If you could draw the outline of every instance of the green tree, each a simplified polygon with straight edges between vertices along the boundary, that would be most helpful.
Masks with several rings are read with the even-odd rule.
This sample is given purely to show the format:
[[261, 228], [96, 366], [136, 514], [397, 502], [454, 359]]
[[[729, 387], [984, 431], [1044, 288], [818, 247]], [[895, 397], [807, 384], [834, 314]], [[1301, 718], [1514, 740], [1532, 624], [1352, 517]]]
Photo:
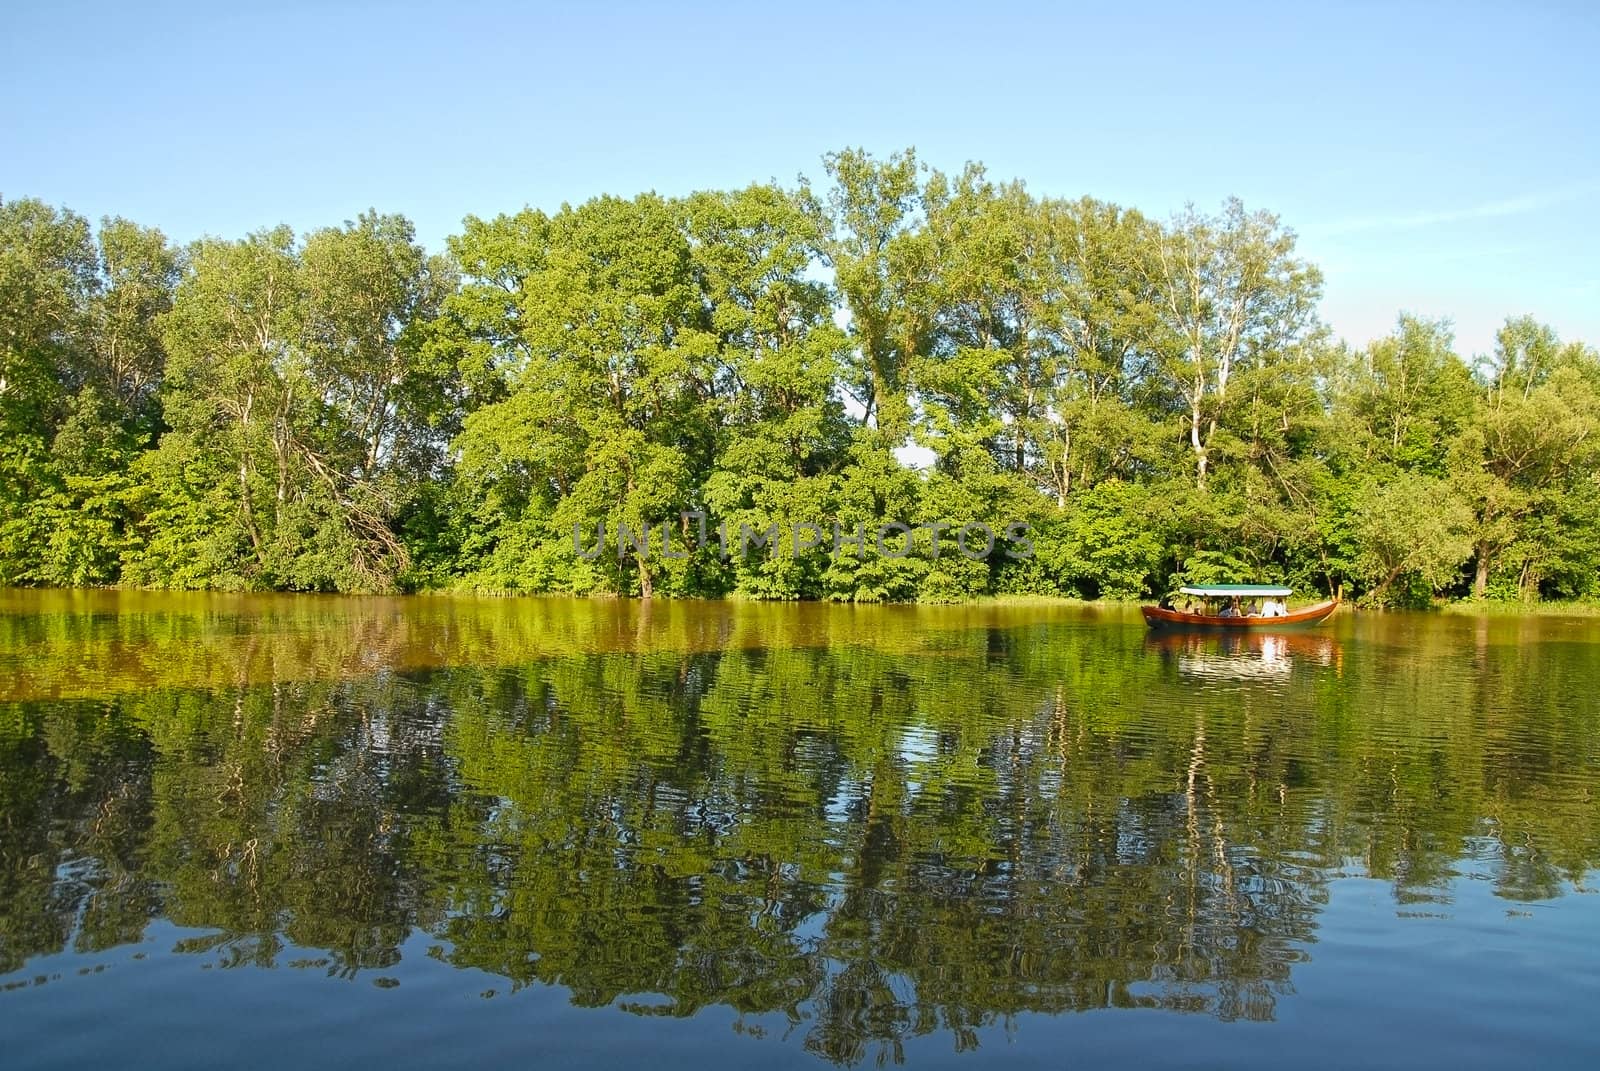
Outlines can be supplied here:
[[59, 426], [71, 415], [76, 428], [100, 411], [92, 402], [77, 407], [73, 396], [90, 376], [90, 364], [86, 344], [90, 308], [100, 284], [90, 227], [82, 217], [32, 199], [0, 201], [0, 583], [90, 582], [97, 571], [61, 564], [53, 530], [63, 502], [70, 501], [49, 452]]
[[367, 214], [357, 223], [311, 235], [303, 250], [287, 228], [264, 231], [236, 243], [210, 239], [197, 243], [165, 324], [164, 341], [169, 356], [162, 398], [169, 431], [146, 469], [155, 480], [144, 496], [142, 542], [128, 554], [129, 576], [139, 583], [357, 591], [391, 589], [408, 564], [408, 553], [393, 526], [417, 482], [437, 473], [453, 410], [453, 372], [440, 366], [425, 339], [451, 281], [448, 269], [421, 251], [404, 219]]
[[1368, 598], [1379, 605], [1389, 599], [1392, 586], [1403, 577], [1411, 582], [1408, 592], [1426, 596], [1452, 582], [1458, 569], [1472, 553], [1473, 514], [1469, 506], [1445, 480], [1407, 472], [1386, 483], [1371, 482], [1360, 495], [1356, 508], [1355, 534], [1360, 550], [1355, 566], [1357, 573], [1368, 585]]
[[849, 317], [852, 349], [842, 386], [861, 409], [861, 423], [876, 427], [885, 451], [902, 447], [911, 432], [913, 414], [911, 365], [928, 350], [936, 312], [926, 287], [935, 269], [927, 237], [920, 227], [924, 214], [921, 166], [911, 148], [880, 160], [857, 148], [826, 155], [824, 167], [834, 184], [826, 200], [833, 229], [825, 251]]
[[[1454, 479], [1475, 508], [1473, 596], [1483, 599], [1496, 564], [1510, 547], [1523, 540], [1527, 521], [1582, 485], [1582, 473], [1595, 473], [1600, 454], [1600, 363], [1580, 346], [1561, 347], [1553, 331], [1527, 318], [1508, 320], [1498, 335], [1496, 352], [1485, 370], [1485, 389], [1474, 419], [1455, 444]], [[1537, 590], [1539, 554], [1523, 552], [1516, 587], [1519, 594]]]
[[[486, 260], [485, 244], [519, 241], [517, 289], [496, 313], [480, 289], [497, 284], [484, 279], [467, 299], [492, 337], [509, 341], [495, 359], [507, 378], [509, 396], [469, 415], [460, 444], [464, 480], [497, 489], [502, 511], [490, 524], [502, 529], [533, 525], [532, 539], [553, 550], [577, 528], [594, 525], [602, 518], [627, 525], [634, 534], [694, 506], [692, 473], [703, 472], [712, 445], [708, 415], [716, 387], [716, 342], [678, 206], [659, 197], [644, 196], [631, 201], [603, 197], [550, 218], [505, 219], [471, 228], [457, 250], [465, 264]], [[659, 566], [637, 551], [631, 555], [637, 593], [652, 596]], [[497, 575], [516, 576], [509, 562]]]
[[1237, 199], [1227, 202], [1218, 217], [1204, 216], [1190, 207], [1172, 221], [1160, 242], [1153, 283], [1161, 321], [1157, 367], [1193, 456], [1196, 486], [1205, 489], [1218, 430], [1239, 394], [1234, 377], [1254, 368], [1291, 360], [1298, 346], [1317, 331], [1316, 307], [1321, 293], [1321, 272], [1294, 256], [1295, 236], [1267, 212], [1248, 213]]
[[116, 400], [130, 429], [152, 442], [161, 429], [159, 391], [165, 370], [165, 351], [161, 336], [162, 319], [172, 308], [173, 295], [181, 274], [182, 258], [159, 230], [142, 227], [121, 218], [103, 220], [98, 234], [99, 262], [105, 284], [90, 303], [90, 344], [93, 349], [96, 385]]

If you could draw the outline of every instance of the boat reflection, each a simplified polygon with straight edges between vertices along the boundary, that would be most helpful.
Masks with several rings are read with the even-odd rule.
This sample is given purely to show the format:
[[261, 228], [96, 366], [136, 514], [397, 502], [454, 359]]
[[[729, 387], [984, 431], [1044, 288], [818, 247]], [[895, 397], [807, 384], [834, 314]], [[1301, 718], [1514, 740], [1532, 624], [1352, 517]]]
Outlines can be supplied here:
[[1179, 676], [1200, 680], [1221, 681], [1274, 680], [1286, 678], [1297, 663], [1337, 667], [1342, 661], [1338, 639], [1324, 633], [1268, 632], [1205, 633], [1199, 632], [1151, 632], [1145, 639], [1146, 650], [1176, 665]]

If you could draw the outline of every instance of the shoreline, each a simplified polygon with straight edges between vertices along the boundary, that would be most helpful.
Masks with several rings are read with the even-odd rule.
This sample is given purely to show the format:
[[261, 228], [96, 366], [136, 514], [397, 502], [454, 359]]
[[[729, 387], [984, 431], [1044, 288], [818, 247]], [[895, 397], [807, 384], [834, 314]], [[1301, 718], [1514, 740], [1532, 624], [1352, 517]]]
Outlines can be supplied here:
[[[46, 593], [173, 595], [243, 597], [282, 596], [318, 599], [474, 599], [479, 600], [568, 599], [590, 602], [614, 602], [680, 604], [819, 605], [845, 606], [1002, 608], [1007, 607], [1076, 607], [1088, 609], [1130, 609], [1156, 602], [1155, 596], [1137, 599], [1080, 599], [1067, 596], [1036, 594], [1000, 594], [953, 600], [902, 600], [858, 601], [818, 599], [762, 599], [734, 594], [725, 596], [680, 596], [660, 594], [648, 599], [611, 593], [582, 594], [554, 591], [536, 592], [459, 588], [431, 588], [405, 592], [319, 592], [270, 589], [240, 590], [213, 588], [179, 589], [119, 585], [115, 586], [54, 587], [0, 586], [0, 594]], [[1368, 614], [1414, 613], [1474, 617], [1600, 617], [1600, 601], [1503, 602], [1490, 600], [1437, 600], [1428, 608], [1394, 609], [1361, 608], [1347, 601], [1340, 606], [1340, 613]]]

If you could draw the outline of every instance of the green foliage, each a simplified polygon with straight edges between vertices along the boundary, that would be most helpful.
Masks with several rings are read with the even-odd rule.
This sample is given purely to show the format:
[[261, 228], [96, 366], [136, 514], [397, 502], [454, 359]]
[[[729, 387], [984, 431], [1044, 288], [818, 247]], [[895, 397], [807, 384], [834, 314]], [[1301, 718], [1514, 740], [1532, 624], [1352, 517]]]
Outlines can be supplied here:
[[1369, 601], [1381, 604], [1388, 601], [1403, 605], [1425, 603], [1431, 592], [1446, 586], [1472, 553], [1470, 534], [1474, 518], [1470, 507], [1447, 482], [1417, 473], [1406, 473], [1385, 484], [1369, 483], [1357, 497], [1355, 528], [1361, 550], [1355, 563], [1356, 574], [1367, 583]]
[[1136, 598], [1145, 593], [1151, 577], [1158, 573], [1163, 555], [1159, 523], [1147, 490], [1141, 486], [1109, 481], [1073, 496], [1067, 507], [1044, 520], [1035, 536], [1036, 557], [1032, 568], [1023, 573], [1030, 578], [1025, 590], [1087, 598]]
[[[1228, 200], [1215, 215], [1190, 208], [1164, 223], [1105, 201], [1041, 198], [974, 165], [946, 175], [907, 152], [880, 157], [849, 149], [825, 158], [828, 191], [763, 185], [678, 196], [602, 197], [557, 211], [468, 219], [443, 256], [426, 253], [405, 218], [375, 213], [300, 237], [283, 227], [174, 250], [160, 233], [117, 218], [99, 225], [33, 200], [0, 202], [0, 583], [361, 591], [445, 589], [859, 601], [956, 601], [998, 593], [1122, 599], [1163, 594], [1183, 580], [1272, 579], [1385, 604], [1426, 602], [1442, 593], [1504, 599], [1579, 598], [1600, 591], [1600, 355], [1525, 317], [1508, 319], [1492, 355], [1473, 368], [1456, 355], [1448, 323], [1401, 315], [1392, 334], [1360, 350], [1329, 342], [1316, 314], [1322, 280], [1278, 218]], [[1032, 556], [1005, 542], [979, 563], [953, 552], [953, 531], [970, 522], [1029, 525]], [[787, 544], [796, 526], [818, 526], [822, 547], [769, 546], [727, 559], [713, 533], [776, 526]], [[906, 555], [877, 553], [875, 533], [886, 524], [918, 529]], [[649, 554], [617, 546], [617, 525], [652, 534]], [[865, 531], [865, 553], [833, 553], [833, 533]]]
[[1180, 570], [1172, 576], [1169, 593], [1176, 593], [1182, 586], [1206, 586], [1222, 584], [1262, 582], [1255, 578], [1249, 563], [1239, 558], [1221, 552], [1201, 550], [1195, 552], [1185, 560]]

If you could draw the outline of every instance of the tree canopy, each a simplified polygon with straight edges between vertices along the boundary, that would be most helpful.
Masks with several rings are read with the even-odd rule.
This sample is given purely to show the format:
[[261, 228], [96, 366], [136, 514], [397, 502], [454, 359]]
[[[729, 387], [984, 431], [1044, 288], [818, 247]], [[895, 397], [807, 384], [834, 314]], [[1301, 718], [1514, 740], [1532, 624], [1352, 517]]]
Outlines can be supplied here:
[[[1159, 595], [1186, 581], [1279, 581], [1385, 604], [1416, 604], [1441, 594], [1520, 599], [1600, 595], [1600, 354], [1527, 317], [1508, 317], [1492, 354], [1459, 355], [1448, 323], [1401, 313], [1391, 335], [1359, 348], [1335, 340], [1318, 316], [1322, 279], [1282, 220], [1234, 200], [1160, 220], [1103, 200], [1042, 197], [975, 164], [946, 175], [907, 150], [882, 157], [851, 148], [823, 160], [825, 187], [765, 185], [671, 197], [651, 193], [466, 221], [441, 254], [424, 250], [406, 218], [376, 213], [300, 236], [285, 226], [176, 248], [160, 232], [117, 218], [99, 224], [33, 199], [0, 201], [0, 583], [367, 592], [433, 589], [874, 601], [1035, 594], [1094, 598]], [[951, 554], [958, 530], [981, 521], [1000, 537], [987, 557]]]

